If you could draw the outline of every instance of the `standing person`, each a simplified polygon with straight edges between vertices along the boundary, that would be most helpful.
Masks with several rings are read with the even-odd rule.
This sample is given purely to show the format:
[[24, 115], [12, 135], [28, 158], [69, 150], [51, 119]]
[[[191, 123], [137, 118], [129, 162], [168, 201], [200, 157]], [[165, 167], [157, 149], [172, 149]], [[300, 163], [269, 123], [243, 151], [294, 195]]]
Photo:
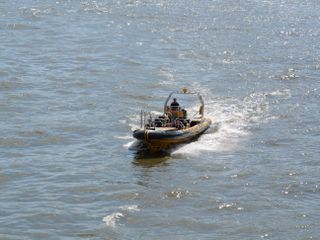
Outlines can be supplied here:
[[175, 111], [178, 110], [179, 106], [179, 103], [178, 103], [176, 98], [173, 98], [173, 101], [170, 106], [171, 110]]
[[175, 127], [176, 123], [176, 119], [178, 118], [179, 108], [179, 103], [178, 103], [176, 98], [173, 98], [173, 101], [170, 106], [171, 118], [172, 123]]

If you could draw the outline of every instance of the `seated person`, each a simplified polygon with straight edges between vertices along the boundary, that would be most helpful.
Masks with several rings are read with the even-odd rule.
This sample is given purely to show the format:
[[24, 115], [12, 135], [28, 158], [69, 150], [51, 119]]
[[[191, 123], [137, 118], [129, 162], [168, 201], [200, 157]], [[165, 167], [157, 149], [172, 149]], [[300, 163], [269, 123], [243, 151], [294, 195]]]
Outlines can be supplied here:
[[187, 111], [184, 109], [182, 109], [182, 118], [185, 119], [187, 118]]

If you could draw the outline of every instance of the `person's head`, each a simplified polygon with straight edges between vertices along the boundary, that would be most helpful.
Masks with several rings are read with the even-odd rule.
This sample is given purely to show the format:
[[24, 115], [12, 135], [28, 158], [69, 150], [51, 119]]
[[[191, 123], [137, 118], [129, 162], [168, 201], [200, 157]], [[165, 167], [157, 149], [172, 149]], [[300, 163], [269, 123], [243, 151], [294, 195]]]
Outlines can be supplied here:
[[178, 100], [175, 98], [173, 98], [173, 102], [176, 102]]

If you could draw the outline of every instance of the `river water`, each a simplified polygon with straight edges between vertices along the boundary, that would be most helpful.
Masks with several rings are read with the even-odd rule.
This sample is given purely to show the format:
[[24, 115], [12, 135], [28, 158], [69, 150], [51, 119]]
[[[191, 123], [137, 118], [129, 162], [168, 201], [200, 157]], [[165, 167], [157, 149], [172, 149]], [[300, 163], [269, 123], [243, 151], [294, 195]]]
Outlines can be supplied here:
[[[290, 240], [320, 239], [319, 143], [320, 139], [319, 112], [320, 88], [320, 6], [317, 0], [202, 0], [111, 0], [107, 1], [41, 0], [7, 1], [0, 1], [0, 239], [231, 239], [269, 239]], [[183, 87], [202, 93], [206, 104], [205, 114], [213, 120], [213, 126], [197, 141], [178, 147], [165, 156], [141, 156], [136, 153], [132, 130], [139, 126], [139, 110], [160, 111], [168, 93]]]

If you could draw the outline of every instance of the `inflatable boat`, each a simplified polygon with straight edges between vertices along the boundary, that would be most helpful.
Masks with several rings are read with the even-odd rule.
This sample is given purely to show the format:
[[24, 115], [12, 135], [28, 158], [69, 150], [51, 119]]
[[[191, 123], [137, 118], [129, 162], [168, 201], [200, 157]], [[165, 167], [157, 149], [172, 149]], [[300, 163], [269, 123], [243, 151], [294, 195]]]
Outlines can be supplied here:
[[[141, 119], [140, 128], [133, 131], [133, 137], [140, 141], [142, 141], [144, 146], [151, 152], [157, 152], [165, 150], [175, 145], [192, 141], [197, 138], [209, 128], [211, 124], [211, 119], [204, 117], [204, 102], [202, 96], [198, 93], [194, 92], [190, 92], [185, 88], [181, 90], [183, 91], [171, 92], [167, 98], [164, 104], [163, 114], [155, 115], [141, 111]], [[189, 110], [181, 106], [177, 101], [176, 95], [185, 97], [186, 96], [196, 96], [200, 102], [200, 108], [190, 117]], [[174, 100], [169, 106], [168, 103], [172, 99]]]

